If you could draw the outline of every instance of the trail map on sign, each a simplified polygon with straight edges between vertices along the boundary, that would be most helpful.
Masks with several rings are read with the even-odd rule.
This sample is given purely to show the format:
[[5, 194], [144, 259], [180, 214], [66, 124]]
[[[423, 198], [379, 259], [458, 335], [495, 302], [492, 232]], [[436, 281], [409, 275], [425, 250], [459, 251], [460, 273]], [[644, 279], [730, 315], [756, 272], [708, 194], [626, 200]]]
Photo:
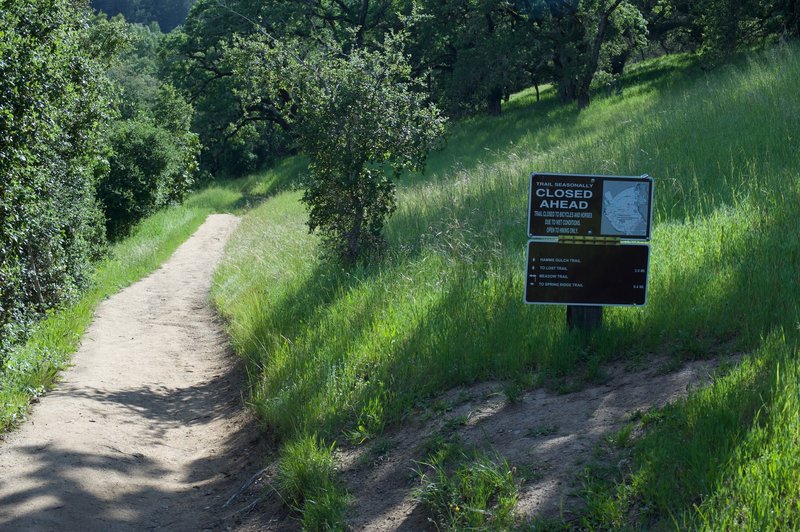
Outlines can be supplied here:
[[601, 230], [602, 234], [609, 235], [620, 235], [643, 236], [647, 233], [648, 208], [650, 196], [649, 183], [637, 183], [633, 184], [629, 181], [606, 180], [603, 184], [603, 200]]

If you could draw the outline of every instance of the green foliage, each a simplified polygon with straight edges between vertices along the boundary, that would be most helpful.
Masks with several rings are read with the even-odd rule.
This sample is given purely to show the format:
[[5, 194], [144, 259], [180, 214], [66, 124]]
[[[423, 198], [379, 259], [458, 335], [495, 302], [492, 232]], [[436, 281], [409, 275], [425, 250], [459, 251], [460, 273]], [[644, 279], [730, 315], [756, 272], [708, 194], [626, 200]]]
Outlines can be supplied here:
[[119, 104], [121, 119], [113, 124], [107, 137], [111, 150], [109, 156], [110, 172], [98, 184], [98, 196], [103, 205], [108, 234], [115, 238], [123, 235], [141, 219], [165, 205], [179, 203], [183, 200], [194, 182], [200, 151], [198, 136], [189, 130], [194, 111], [172, 85], [163, 83], [159, 80], [157, 51], [163, 36], [158, 30], [138, 25], [128, 25], [118, 19], [109, 21], [104, 17], [98, 16], [93, 27], [96, 34], [99, 28], [109, 28], [104, 34], [113, 35], [112, 29], [126, 42], [127, 48], [114, 59], [114, 65], [108, 74], [117, 84], [120, 93]]
[[[352, 45], [369, 47], [382, 40], [382, 34], [399, 26], [401, 3], [394, 0], [375, 0], [371, 2], [330, 2], [326, 0], [314, 0], [307, 2], [286, 2], [278, 0], [232, 0], [225, 2], [214, 0], [199, 0], [193, 7], [184, 25], [167, 37], [162, 46], [163, 70], [185, 97], [195, 105], [197, 112], [192, 125], [205, 148], [201, 163], [204, 170], [232, 175], [242, 175], [295, 150], [289, 117], [277, 109], [292, 95], [278, 94], [276, 98], [246, 98], [251, 89], [245, 77], [232, 75], [239, 66], [229, 52], [237, 38], [247, 42], [267, 31], [273, 38], [283, 41], [297, 39], [309, 46], [320, 45], [324, 48], [328, 38], [332, 38], [343, 48]], [[328, 31], [329, 37], [318, 39], [317, 35]]]
[[608, 22], [608, 31], [600, 50], [600, 60], [598, 66], [601, 72], [606, 72], [617, 78], [623, 74], [625, 67], [635, 52], [644, 49], [647, 45], [648, 23], [641, 11], [633, 4], [629, 2], [623, 2], [611, 15]]
[[116, 32], [117, 39], [124, 39], [124, 45], [113, 58], [112, 66], [109, 70], [109, 77], [117, 83], [119, 94], [116, 103], [122, 119], [133, 119], [142, 114], [152, 117], [152, 109], [162, 84], [158, 74], [159, 69], [157, 51], [163, 36], [157, 29], [135, 24], [127, 24], [118, 17], [110, 20], [103, 16], [97, 15], [92, 28], [107, 28], [106, 33]]
[[[630, 55], [639, 39], [638, 35], [644, 32], [642, 15], [634, 4], [620, 0], [581, 0], [565, 2], [549, 2], [542, 0], [527, 0], [522, 2], [533, 23], [537, 25], [540, 38], [551, 55], [553, 80], [557, 84], [562, 101], [576, 101], [580, 108], [588, 106], [591, 85], [600, 65], [603, 48], [621, 62], [620, 73], [625, 62], [624, 55]], [[615, 55], [613, 48], [618, 48]]]
[[403, 34], [389, 35], [380, 49], [372, 51], [352, 45], [349, 52], [335, 50], [336, 42], [327, 42], [327, 49], [305, 51], [298, 45], [279, 43], [271, 40], [243, 42], [235, 53], [240, 63], [236, 74], [245, 78], [250, 89], [244, 94], [248, 101], [283, 101], [278, 111], [292, 121], [298, 144], [309, 159], [309, 172], [302, 201], [309, 209], [309, 229], [321, 234], [328, 250], [332, 255], [350, 263], [380, 249], [384, 241], [381, 233], [386, 219], [395, 209], [395, 182], [404, 171], [421, 171], [429, 150], [444, 133], [444, 121], [435, 107], [427, 104], [418, 84], [411, 79], [411, 70], [403, 51]]
[[271, 3], [251, 0], [233, 0], [224, 4], [214, 0], [199, 0], [193, 7], [185, 23], [167, 36], [160, 45], [161, 75], [170, 81], [186, 100], [192, 103], [196, 110], [192, 120], [192, 130], [197, 133], [204, 148], [200, 161], [202, 170], [218, 174], [237, 176], [261, 167], [276, 156], [288, 153], [287, 124], [273, 112], [269, 102], [257, 102], [247, 105], [242, 101], [239, 80], [233, 76], [233, 66], [226, 51], [232, 44], [236, 35], [246, 38], [258, 30], [252, 21], [262, 20], [270, 14]]
[[[100, 181], [97, 191], [98, 196], [103, 205], [106, 217], [106, 224], [109, 236], [116, 238], [126, 234], [137, 222], [165, 205], [182, 201], [193, 181], [191, 176], [196, 169], [195, 158], [200, 146], [196, 143], [182, 147], [169, 131], [142, 120], [127, 120], [115, 123], [109, 135], [112, 152], [110, 159], [110, 170], [107, 176]], [[187, 134], [189, 142], [196, 138]]]
[[410, 70], [399, 43], [389, 38], [385, 50], [372, 52], [357, 48], [345, 58], [336, 57], [318, 62], [319, 69], [313, 79], [321, 83], [303, 84], [298, 101], [302, 118], [297, 128], [300, 143], [310, 160], [307, 187], [302, 200], [309, 210], [309, 228], [322, 234], [328, 249], [346, 261], [352, 262], [366, 254], [380, 249], [383, 243], [382, 230], [386, 219], [395, 209], [395, 181], [403, 171], [420, 171], [428, 151], [444, 132], [443, 123], [436, 108], [425, 104], [424, 96], [410, 80]]
[[336, 479], [336, 470], [333, 455], [333, 445], [327, 446], [313, 436], [305, 436], [288, 443], [282, 448], [278, 463], [278, 490], [282, 497], [290, 506], [301, 514], [305, 530], [313, 531], [334, 530], [345, 530], [344, 521], [344, 513], [347, 495]]
[[410, 46], [416, 71], [430, 70], [426, 74], [433, 99], [452, 116], [487, 111], [494, 115], [500, 114], [501, 100], [507, 100], [510, 94], [524, 88], [534, 79], [543, 77], [541, 67], [547, 60], [541, 57], [540, 42], [532, 24], [509, 6], [506, 0], [431, 0], [420, 4], [423, 15], [414, 30], [413, 41]]
[[770, 36], [793, 33], [796, 37], [797, 6], [783, 0], [701, 0], [695, 7], [697, 22], [703, 33], [703, 45], [706, 53], [714, 58], [730, 54], [740, 47], [764, 42]]
[[110, 115], [110, 85], [102, 73], [105, 67], [90, 55], [97, 48], [85, 26], [86, 18], [69, 0], [13, 0], [4, 3], [0, 15], [0, 175], [2, 182], [0, 196], [0, 366], [2, 370], [8, 349], [22, 337], [31, 320], [73, 296], [90, 278], [90, 260], [99, 256], [105, 245], [100, 212], [94, 197], [95, 182], [108, 168], [103, 156], [103, 128]]
[[518, 483], [509, 464], [502, 458], [493, 459], [478, 452], [467, 454], [454, 444], [445, 444], [428, 458], [419, 471], [421, 487], [416, 491], [416, 497], [432, 515], [438, 530], [510, 530], [515, 524], [513, 511], [518, 499]]

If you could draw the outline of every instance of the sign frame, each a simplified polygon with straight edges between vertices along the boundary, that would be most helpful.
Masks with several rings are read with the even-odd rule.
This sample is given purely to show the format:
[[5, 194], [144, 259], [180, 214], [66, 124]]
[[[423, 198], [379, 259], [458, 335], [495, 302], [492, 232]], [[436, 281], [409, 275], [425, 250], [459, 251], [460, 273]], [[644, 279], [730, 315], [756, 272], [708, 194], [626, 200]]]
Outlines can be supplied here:
[[[624, 240], [647, 241], [651, 240], [654, 196], [654, 179], [646, 173], [640, 176], [616, 176], [604, 175], [531, 172], [529, 182], [528, 220], [527, 225], [528, 237], [532, 239], [541, 238], [554, 238], [563, 237], [568, 238], [589, 239], [593, 238], [604, 239], [612, 238]], [[596, 234], [537, 234], [532, 231], [535, 216], [533, 203], [535, 194], [534, 189], [537, 177], [578, 181], [584, 180], [590, 183], [610, 181], [624, 181], [628, 180], [632, 182], [647, 183], [649, 187], [649, 195], [647, 209], [647, 217], [645, 221], [646, 230], [644, 235], [604, 234], [600, 232]], [[591, 211], [600, 213], [600, 220], [593, 223], [602, 224], [602, 195], [593, 201], [600, 201], [599, 209], [595, 206]]]

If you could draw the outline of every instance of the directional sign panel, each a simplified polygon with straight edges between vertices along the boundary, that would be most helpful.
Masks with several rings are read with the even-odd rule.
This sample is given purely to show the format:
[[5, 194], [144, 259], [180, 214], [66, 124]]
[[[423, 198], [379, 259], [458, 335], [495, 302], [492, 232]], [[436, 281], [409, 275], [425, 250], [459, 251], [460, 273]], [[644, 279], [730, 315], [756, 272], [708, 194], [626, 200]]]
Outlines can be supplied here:
[[534, 304], [557, 304], [611, 306], [637, 306], [646, 304], [649, 244], [600, 245], [596, 244], [576, 244], [534, 240], [528, 242], [527, 277], [524, 302]]
[[649, 240], [651, 233], [653, 181], [649, 176], [636, 177], [533, 173], [531, 177], [529, 203], [529, 237], [614, 237], [624, 239]]

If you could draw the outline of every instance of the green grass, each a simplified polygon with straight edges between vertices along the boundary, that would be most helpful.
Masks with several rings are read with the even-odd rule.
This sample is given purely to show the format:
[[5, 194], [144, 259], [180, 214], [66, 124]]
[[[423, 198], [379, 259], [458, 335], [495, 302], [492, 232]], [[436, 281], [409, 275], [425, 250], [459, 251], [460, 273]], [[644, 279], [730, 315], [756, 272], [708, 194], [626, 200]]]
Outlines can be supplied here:
[[508, 530], [516, 526], [514, 511], [518, 498], [518, 480], [508, 462], [499, 457], [491, 457], [478, 451], [468, 453], [457, 444], [451, 442], [443, 445], [428, 456], [418, 472], [421, 485], [414, 497], [432, 514], [437, 530], [457, 531], [462, 530]]
[[[371, 436], [401, 421], [413, 408], [444, 389], [485, 379], [522, 380], [562, 388], [598, 377], [602, 363], [614, 359], [646, 360], [651, 354], [669, 355], [675, 362], [742, 351], [764, 359], [775, 342], [788, 347], [800, 336], [800, 157], [800, 46], [793, 44], [750, 55], [706, 74], [688, 56], [668, 57], [640, 65], [628, 75], [624, 94], [596, 99], [585, 112], [556, 102], [550, 89], [537, 104], [528, 92], [513, 97], [500, 118], [479, 117], [452, 124], [446, 149], [431, 155], [427, 174], [407, 176], [398, 189], [398, 209], [386, 227], [390, 250], [379, 263], [348, 270], [322, 261], [316, 237], [308, 234], [298, 192], [281, 193], [248, 214], [231, 242], [230, 255], [217, 272], [213, 296], [226, 317], [236, 350], [249, 361], [253, 409], [285, 440], [313, 432], [332, 440], [343, 433]], [[531, 171], [606, 173], [628, 175], [649, 174], [655, 177], [655, 215], [648, 302], [645, 308], [606, 308], [603, 328], [586, 338], [567, 332], [563, 307], [522, 305], [528, 177]], [[684, 497], [679, 501], [657, 502], [644, 487], [636, 500], [663, 518], [688, 514], [723, 518], [708, 505], [723, 493], [722, 484], [703, 481], [684, 486], [667, 473], [657, 473], [654, 481]], [[747, 423], [768, 401], [748, 403], [729, 452], [722, 458], [744, 468], [728, 490], [762, 471], [737, 454], [754, 427]], [[748, 384], [731, 382], [732, 395], [744, 395]], [[685, 446], [673, 440], [665, 453], [680, 453]], [[686, 464], [690, 470], [714, 462], [697, 460]]]
[[216, 212], [241, 212], [260, 197], [265, 197], [286, 186], [293, 177], [292, 169], [297, 160], [289, 159], [280, 168], [282, 175], [271, 179], [270, 173], [209, 186], [191, 195], [183, 205], [162, 210], [143, 221], [135, 228], [130, 236], [112, 245], [108, 257], [98, 264], [92, 284], [75, 302], [51, 314], [39, 323], [27, 341], [12, 353], [4, 372], [0, 373], [0, 433], [24, 420], [29, 402], [53, 386], [60, 371], [69, 365], [71, 355], [77, 350], [82, 335], [92, 320], [94, 310], [99, 302], [146, 275], [155, 269], [202, 224], [209, 213]]
[[589, 509], [583, 523], [590, 528], [616, 529], [635, 524], [656, 528], [723, 530], [797, 530], [800, 524], [800, 369], [797, 336], [792, 339], [777, 329], [766, 338], [761, 346], [734, 369], [708, 387], [642, 421], [641, 426], [647, 432], [632, 451], [635, 467], [629, 476], [603, 486], [594, 477], [587, 481]]
[[282, 449], [278, 462], [278, 491], [285, 502], [300, 515], [304, 530], [317, 531], [346, 530], [344, 522], [344, 513], [347, 503], [347, 493], [337, 481], [335, 463], [333, 455], [334, 445], [327, 446], [314, 436], [303, 436], [289, 443]]

